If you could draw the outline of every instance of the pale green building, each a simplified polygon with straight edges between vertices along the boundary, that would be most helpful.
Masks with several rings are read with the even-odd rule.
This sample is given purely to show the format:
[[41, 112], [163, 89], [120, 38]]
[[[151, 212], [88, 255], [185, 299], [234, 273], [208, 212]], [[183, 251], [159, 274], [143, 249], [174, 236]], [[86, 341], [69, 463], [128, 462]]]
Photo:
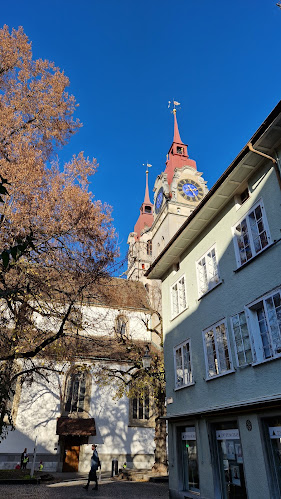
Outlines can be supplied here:
[[[281, 178], [280, 174], [281, 156], [281, 101], [275, 108], [212, 188], [204, 195], [154, 260], [146, 274], [148, 278], [162, 280], [162, 303], [164, 330], [164, 347], [167, 388], [167, 412], [169, 445], [170, 498], [175, 499], [198, 497], [212, 499], [272, 499], [281, 498]], [[198, 187], [179, 178], [177, 190], [187, 192], [190, 203]]]

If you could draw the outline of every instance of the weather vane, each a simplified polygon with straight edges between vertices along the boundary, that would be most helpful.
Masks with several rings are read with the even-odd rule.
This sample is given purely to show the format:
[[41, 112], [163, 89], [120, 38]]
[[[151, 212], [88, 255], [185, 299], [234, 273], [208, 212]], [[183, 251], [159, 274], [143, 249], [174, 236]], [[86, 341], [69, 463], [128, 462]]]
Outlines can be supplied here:
[[148, 168], [153, 166], [151, 165], [153, 164], [149, 164], [148, 161], [145, 165], [144, 163], [143, 166], [146, 166], [146, 173], [148, 173]]
[[181, 104], [173, 99], [173, 101], [168, 101], [168, 108], [170, 108], [173, 104], [173, 108], [171, 112], [175, 114], [177, 110], [177, 106], [181, 106], [179, 105]]

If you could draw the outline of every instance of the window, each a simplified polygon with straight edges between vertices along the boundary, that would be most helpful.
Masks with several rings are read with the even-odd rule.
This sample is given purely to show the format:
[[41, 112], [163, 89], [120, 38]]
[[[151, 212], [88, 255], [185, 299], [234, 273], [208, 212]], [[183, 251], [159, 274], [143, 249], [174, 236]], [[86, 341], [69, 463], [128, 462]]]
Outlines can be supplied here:
[[240, 201], [242, 205], [248, 198], [249, 200], [249, 191], [247, 186], [246, 189], [243, 190], [240, 195]]
[[195, 426], [183, 426], [177, 428], [177, 436], [180, 461], [179, 462], [179, 475], [180, 481], [182, 485], [182, 490], [186, 491], [190, 491], [199, 492], [199, 480], [198, 459], [197, 452], [196, 431]]
[[186, 292], [185, 285], [185, 278], [183, 275], [176, 283], [172, 285], [171, 290], [171, 298], [172, 314], [172, 318], [176, 317], [180, 313], [187, 308]]
[[183, 154], [183, 147], [179, 146], [177, 146], [177, 154]]
[[72, 333], [78, 333], [79, 329], [83, 328], [82, 327], [82, 314], [81, 309], [80, 309], [75, 306], [71, 310], [68, 321], [69, 323], [69, 328]]
[[252, 363], [253, 359], [250, 337], [245, 312], [243, 311], [231, 317], [231, 322], [234, 339], [236, 351], [237, 365], [241, 367], [242, 366]]
[[116, 319], [116, 333], [119, 339], [122, 339], [128, 337], [129, 323], [128, 319], [127, 317], [123, 315], [119, 315]]
[[208, 291], [214, 287], [219, 281], [218, 267], [217, 263], [216, 252], [215, 247], [212, 247], [197, 263], [197, 272], [198, 282], [199, 296], [201, 296]]
[[261, 362], [264, 360], [275, 358], [281, 356], [281, 290], [279, 289], [248, 306], [248, 311], [256, 357], [256, 362]]
[[130, 404], [129, 411], [129, 426], [138, 426], [153, 427], [154, 423], [154, 419], [152, 416], [153, 411], [152, 410], [152, 399], [149, 392], [149, 388], [147, 385], [140, 393], [134, 389], [133, 390], [131, 398], [129, 400]]
[[265, 248], [270, 243], [270, 237], [263, 205], [261, 201], [255, 205], [233, 229], [235, 240], [235, 247], [238, 266], [241, 266]]
[[213, 378], [213, 377], [224, 374], [231, 371], [232, 367], [230, 358], [230, 354], [228, 342], [226, 325], [224, 321], [223, 321], [203, 331], [203, 340], [205, 352], [206, 359], [206, 363], [207, 379]]
[[132, 402], [133, 408], [133, 419], [144, 420], [148, 420], [149, 418], [149, 410], [150, 406], [149, 399], [149, 392], [148, 387], [146, 387], [141, 395], [137, 396], [138, 397], [133, 398]]
[[178, 346], [174, 348], [174, 359], [175, 381], [175, 388], [179, 388], [190, 385], [192, 382], [191, 356], [190, 344], [190, 340], [187, 341]]
[[153, 241], [149, 240], [147, 242], [147, 254], [148, 256], [152, 256], [152, 242]]
[[72, 373], [68, 376], [66, 384], [65, 397], [65, 413], [78, 413], [84, 411], [84, 406], [86, 390], [86, 373], [75, 372], [77, 373]]
[[144, 208], [144, 212], [147, 213], [151, 213], [151, 206], [145, 206]]

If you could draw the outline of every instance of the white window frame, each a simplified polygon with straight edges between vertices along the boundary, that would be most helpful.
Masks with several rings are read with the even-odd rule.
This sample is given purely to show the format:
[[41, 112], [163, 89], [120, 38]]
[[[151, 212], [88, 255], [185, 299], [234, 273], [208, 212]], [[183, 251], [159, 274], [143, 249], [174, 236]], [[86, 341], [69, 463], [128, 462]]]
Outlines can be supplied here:
[[[170, 289], [171, 307], [171, 319], [173, 319], [183, 312], [185, 310], [188, 308], [187, 300], [186, 287], [186, 281], [184, 273], [179, 279], [172, 284]], [[178, 286], [182, 284], [183, 281], [183, 284], [182, 289]], [[174, 298], [176, 298], [176, 306], [175, 308], [175, 303]], [[183, 295], [181, 295], [181, 290], [183, 290]]]
[[[278, 287], [246, 306], [246, 309], [251, 332], [251, 337], [255, 354], [255, 360], [254, 364], [270, 361], [281, 357], [281, 321], [279, 322], [277, 317], [275, 304], [270, 312], [267, 301], [272, 300], [274, 296], [279, 294], [280, 300], [281, 302], [281, 288]], [[265, 334], [263, 335], [268, 343], [268, 348], [267, 353], [271, 352], [269, 356], [266, 353], [266, 347], [263, 341], [257, 311], [262, 309], [263, 309], [263, 315], [265, 326]], [[277, 331], [276, 338], [274, 341], [274, 326], [276, 333]], [[274, 319], [274, 324], [271, 319]], [[275, 341], [279, 340], [279, 342]]]
[[[193, 380], [192, 367], [191, 341], [188, 339], [173, 348], [174, 364], [175, 388], [175, 390], [183, 388], [194, 384]], [[181, 364], [182, 374], [182, 383], [179, 382], [177, 372], [178, 372], [177, 355], [178, 350], [180, 353]], [[187, 361], [187, 365], [186, 367], [185, 349], [188, 345], [188, 350], [189, 358]]]
[[[230, 317], [231, 326], [233, 341], [235, 348], [235, 353], [236, 363], [238, 367], [244, 367], [252, 364], [255, 360], [255, 353], [251, 336], [250, 326], [248, 320], [248, 315], [246, 310], [242, 310]], [[243, 325], [246, 325], [248, 335], [243, 335], [242, 328]], [[244, 358], [244, 363], [241, 362], [239, 358], [239, 354], [243, 354]], [[251, 351], [251, 359], [247, 360], [247, 352]], [[238, 330], [239, 337], [238, 339], [237, 334], [235, 334], [235, 330]], [[247, 348], [247, 340], [249, 343], [249, 348]], [[241, 322], [244, 318], [246, 322]], [[236, 320], [238, 325], [234, 325]], [[244, 317], [242, 319], [242, 313]]]
[[[218, 285], [222, 281], [220, 281], [218, 261], [217, 254], [216, 245], [213, 245], [205, 254], [201, 256], [201, 258], [196, 261], [197, 280], [198, 286], [198, 294], [199, 298]], [[211, 254], [214, 250], [215, 261], [215, 265], [214, 264], [213, 258]], [[213, 275], [212, 272], [216, 267], [217, 272]], [[205, 261], [205, 265], [203, 268], [203, 259]], [[205, 283], [205, 288], [203, 287]]]
[[[202, 331], [205, 358], [206, 374], [206, 381], [225, 375], [229, 373], [234, 372], [231, 353], [230, 344], [226, 319], [223, 319], [207, 328]], [[223, 364], [223, 358], [220, 358], [219, 332], [216, 328], [222, 327], [223, 326], [224, 330], [226, 343], [225, 345], [227, 349], [228, 357], [229, 368], [224, 369]], [[208, 360], [208, 355], [207, 334], [212, 332], [213, 336], [213, 353], [214, 361], [213, 366], [216, 373], [212, 374], [210, 373], [211, 369], [211, 366]]]
[[[271, 243], [271, 238], [270, 233], [263, 202], [261, 197], [235, 224], [232, 228], [233, 239], [237, 264], [237, 268], [238, 268], [245, 264], [266, 249]], [[262, 246], [258, 251], [255, 247], [253, 235], [253, 231], [251, 230], [250, 219], [250, 215], [255, 211], [258, 206], [262, 207], [261, 208], [262, 216], [262, 222], [264, 230], [267, 239], [267, 243], [263, 248]], [[242, 222], [246, 222], [248, 241], [249, 239], [249, 245], [251, 252], [251, 256], [242, 262], [241, 255], [241, 249], [239, 249], [238, 240], [239, 235], [236, 229], [238, 225], [242, 223]], [[260, 239], [261, 231], [258, 234], [259, 241]]]

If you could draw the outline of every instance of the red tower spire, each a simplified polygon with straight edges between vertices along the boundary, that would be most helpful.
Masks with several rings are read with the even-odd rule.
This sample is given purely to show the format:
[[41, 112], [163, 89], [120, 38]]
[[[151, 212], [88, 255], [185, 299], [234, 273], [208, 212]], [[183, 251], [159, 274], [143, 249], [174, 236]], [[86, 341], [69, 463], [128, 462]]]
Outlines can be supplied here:
[[140, 238], [142, 231], [151, 227], [154, 220], [153, 213], [153, 205], [150, 201], [148, 183], [148, 167], [152, 165], [147, 164], [146, 177], [146, 185], [144, 201], [142, 204], [140, 208], [140, 214], [134, 228], [134, 232], [136, 233], [136, 241]]
[[175, 106], [173, 110], [174, 118], [174, 135], [173, 142], [171, 146], [167, 155], [166, 168], [164, 173], [168, 174], [167, 175], [167, 180], [169, 185], [171, 184], [173, 177], [175, 168], [180, 168], [184, 166], [190, 166], [196, 170], [197, 170], [196, 163], [194, 160], [189, 159], [187, 151], [187, 144], [183, 143], [180, 137], [177, 121], [176, 114], [176, 110]]
[[[145, 194], [144, 203], [149, 204], [151, 204], [149, 195], [148, 178], [148, 169], [146, 171], [146, 187]], [[147, 169], [148, 167], [149, 166], [151, 165], [147, 165]]]
[[173, 109], [174, 119], [174, 136], [173, 143], [183, 144], [181, 139], [180, 136], [177, 122], [176, 113], [176, 108]]

